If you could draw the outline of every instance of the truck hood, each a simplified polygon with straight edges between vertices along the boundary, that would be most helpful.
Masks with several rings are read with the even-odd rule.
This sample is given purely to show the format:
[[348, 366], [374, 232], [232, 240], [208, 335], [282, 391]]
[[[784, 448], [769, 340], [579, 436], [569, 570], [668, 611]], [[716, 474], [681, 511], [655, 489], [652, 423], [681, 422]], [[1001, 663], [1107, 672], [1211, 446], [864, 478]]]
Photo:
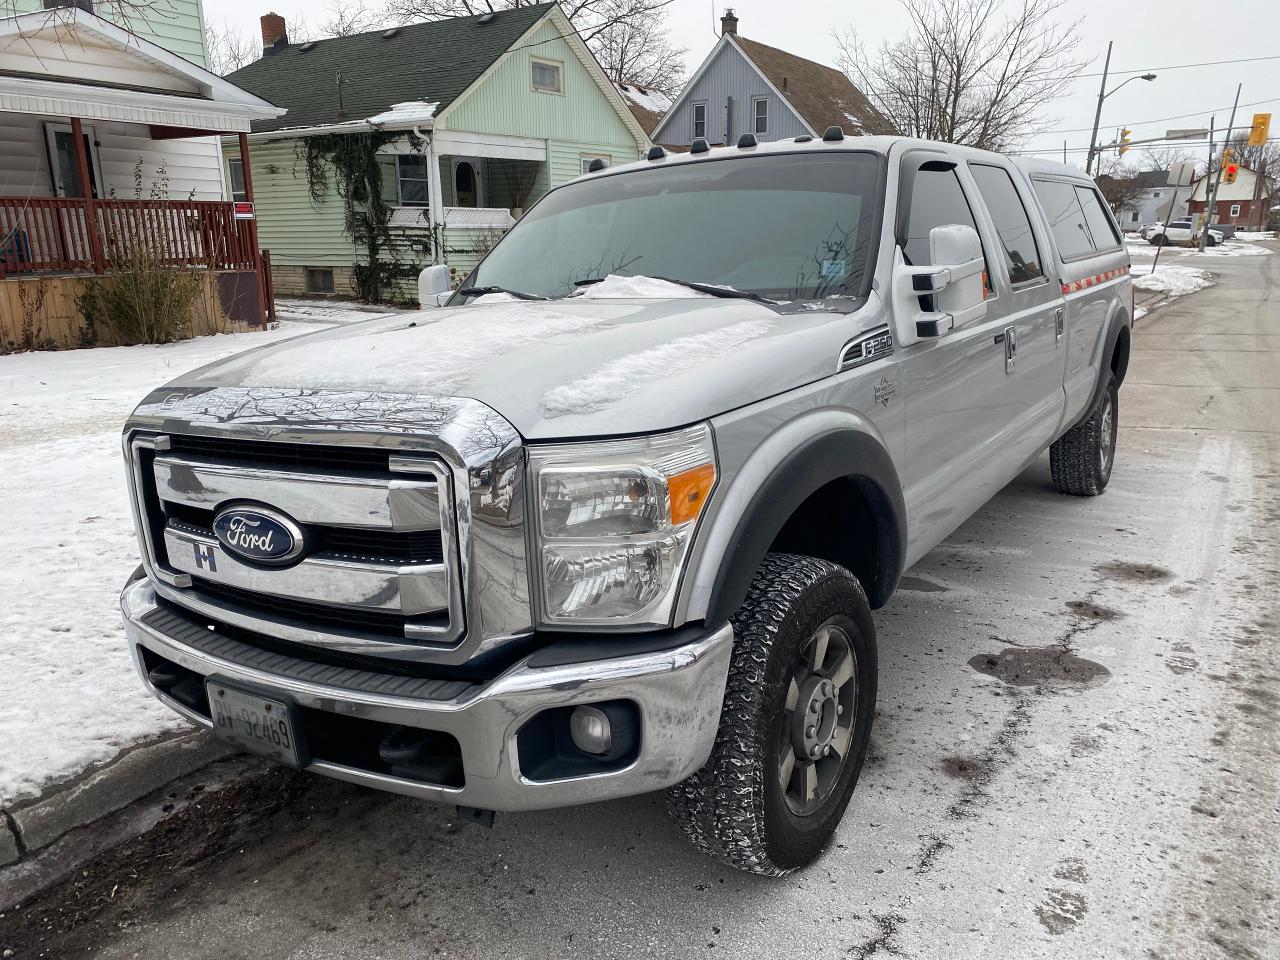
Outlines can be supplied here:
[[747, 300], [704, 298], [508, 302], [431, 310], [365, 321], [264, 346], [199, 369], [175, 380], [170, 387], [203, 388], [234, 387], [347, 390], [474, 398], [500, 413], [526, 438], [536, 440], [655, 432], [702, 420], [835, 373], [839, 349], [852, 337], [883, 322], [875, 295], [853, 313], [769, 305]]

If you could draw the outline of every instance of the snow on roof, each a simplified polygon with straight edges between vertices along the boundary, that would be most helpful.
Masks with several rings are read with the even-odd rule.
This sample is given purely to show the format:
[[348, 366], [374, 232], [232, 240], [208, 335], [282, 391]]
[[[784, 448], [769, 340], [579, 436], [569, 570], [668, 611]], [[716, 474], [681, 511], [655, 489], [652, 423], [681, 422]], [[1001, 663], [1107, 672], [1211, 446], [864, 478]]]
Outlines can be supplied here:
[[439, 105], [439, 101], [430, 102], [419, 100], [397, 103], [393, 104], [390, 109], [365, 119], [367, 123], [380, 125], [391, 124], [424, 123], [432, 120]]
[[665, 113], [670, 107], [672, 103], [671, 99], [665, 95], [655, 90], [631, 84], [617, 84], [619, 92], [631, 102], [647, 110], [657, 113]]

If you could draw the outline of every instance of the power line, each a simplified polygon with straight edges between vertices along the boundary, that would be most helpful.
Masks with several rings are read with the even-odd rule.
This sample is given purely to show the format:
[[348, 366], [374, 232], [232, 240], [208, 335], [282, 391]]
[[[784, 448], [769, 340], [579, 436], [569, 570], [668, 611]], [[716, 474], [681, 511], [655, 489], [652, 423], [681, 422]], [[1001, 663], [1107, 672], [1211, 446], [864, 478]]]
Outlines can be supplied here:
[[[1280, 59], [1280, 55], [1265, 56], [1216, 61], [1201, 62], [1152, 67], [1143, 69], [1109, 71], [1109, 75], [1143, 74], [1142, 73], [1202, 67], [1257, 62]], [[1082, 78], [1102, 76], [1102, 72], [1092, 74], [1079, 74], [1075, 76]]]
[[[1223, 107], [1190, 112], [1185, 114], [1130, 122], [1128, 126], [1137, 127], [1174, 120], [1226, 111], [1229, 107]], [[1092, 127], [1047, 131], [1041, 135], [1046, 136], [1080, 132], [1090, 132]], [[1242, 107], [1251, 107], [1280, 101], [1280, 97], [1277, 97], [1239, 105]]]

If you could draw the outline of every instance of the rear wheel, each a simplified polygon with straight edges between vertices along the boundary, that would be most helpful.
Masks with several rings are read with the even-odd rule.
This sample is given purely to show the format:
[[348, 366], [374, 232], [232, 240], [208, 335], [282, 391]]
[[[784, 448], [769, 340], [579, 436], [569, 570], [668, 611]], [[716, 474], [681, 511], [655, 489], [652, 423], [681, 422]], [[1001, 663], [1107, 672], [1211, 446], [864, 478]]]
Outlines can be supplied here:
[[1148, 242], [1153, 245], [1160, 246], [1165, 244], [1166, 240], [1163, 234], [1156, 234], [1149, 238]]
[[1118, 387], [1115, 376], [1108, 369], [1106, 388], [1088, 417], [1057, 440], [1050, 448], [1050, 463], [1052, 477], [1055, 487], [1060, 493], [1079, 496], [1094, 496], [1100, 494], [1107, 485], [1113, 466], [1118, 434]]
[[668, 790], [668, 808], [677, 825], [695, 846], [728, 866], [763, 875], [782, 876], [813, 861], [827, 844], [847, 807], [864, 760], [875, 706], [877, 672], [874, 631], [865, 594], [852, 573], [832, 563], [802, 556], [773, 553], [765, 558], [739, 611], [732, 617], [735, 639], [720, 728], [709, 760], [694, 776]]

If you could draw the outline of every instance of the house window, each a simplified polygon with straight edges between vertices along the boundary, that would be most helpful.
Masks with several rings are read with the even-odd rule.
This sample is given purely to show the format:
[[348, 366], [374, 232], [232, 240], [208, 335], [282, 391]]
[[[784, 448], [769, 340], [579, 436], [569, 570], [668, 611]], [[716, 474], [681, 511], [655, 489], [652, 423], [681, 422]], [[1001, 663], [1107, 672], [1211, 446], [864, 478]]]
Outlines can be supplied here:
[[753, 101], [754, 127], [754, 134], [761, 135], [768, 133], [768, 98], [758, 98]]
[[583, 174], [589, 173], [591, 164], [598, 160], [602, 161], [607, 168], [610, 165], [611, 157], [606, 155], [587, 155], [585, 154], [580, 156], [581, 172]]
[[1230, 208], [1230, 212], [1229, 216], [1232, 218], [1237, 218], [1240, 214], [1241, 208], [1241, 204], [1237, 203], [1233, 203]]
[[46, 10], [51, 10], [71, 7], [80, 9], [88, 13], [94, 13], [94, 5], [93, 0], [43, 0], [42, 7]]
[[692, 135], [694, 139], [706, 137], [706, 126], [707, 104], [704, 102], [692, 104], [693, 116], [693, 133]]
[[331, 294], [335, 292], [333, 268], [315, 268], [307, 267], [306, 272], [306, 289], [308, 293], [319, 294]]
[[397, 155], [397, 173], [399, 202], [401, 206], [424, 207], [429, 205], [428, 182], [428, 169], [426, 157], [414, 154]]
[[534, 90], [558, 94], [563, 93], [562, 78], [562, 66], [559, 62], [536, 59], [532, 59], [532, 86]]
[[229, 171], [229, 182], [233, 201], [247, 201], [244, 179], [243, 161], [239, 159], [230, 159], [228, 163]]

